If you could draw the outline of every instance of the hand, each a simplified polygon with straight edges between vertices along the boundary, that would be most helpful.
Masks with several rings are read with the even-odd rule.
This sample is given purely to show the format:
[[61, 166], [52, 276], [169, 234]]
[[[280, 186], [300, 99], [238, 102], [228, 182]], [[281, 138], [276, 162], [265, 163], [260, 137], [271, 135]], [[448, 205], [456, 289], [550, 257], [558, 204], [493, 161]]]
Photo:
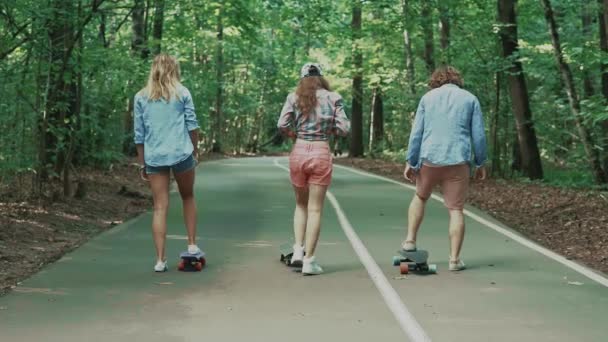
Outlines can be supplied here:
[[406, 164], [406, 167], [403, 174], [405, 179], [413, 183], [415, 179], [415, 170], [409, 164]]
[[195, 161], [196, 165], [200, 164], [199, 163], [199, 151], [197, 150], [195, 150], [192, 155]]
[[487, 179], [487, 170], [485, 166], [481, 166], [481, 167], [476, 168], [475, 173], [475, 179], [478, 180], [483, 180]]
[[143, 181], [149, 182], [149, 178], [146, 172], [145, 167], [146, 166], [141, 166], [139, 170], [140, 172], [140, 176]]

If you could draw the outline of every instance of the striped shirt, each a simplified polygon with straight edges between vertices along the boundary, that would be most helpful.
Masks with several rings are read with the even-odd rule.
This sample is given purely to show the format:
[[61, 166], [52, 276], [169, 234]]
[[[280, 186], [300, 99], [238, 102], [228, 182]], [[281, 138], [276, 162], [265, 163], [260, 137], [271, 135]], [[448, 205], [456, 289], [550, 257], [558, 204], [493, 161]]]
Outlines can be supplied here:
[[305, 115], [298, 110], [296, 103], [296, 97], [295, 93], [290, 93], [287, 98], [280, 115], [277, 125], [282, 134], [292, 137], [310, 141], [328, 141], [331, 134], [345, 136], [350, 132], [350, 122], [344, 110], [342, 97], [337, 93], [328, 91], [320, 88], [317, 92], [318, 105], [309, 115]]

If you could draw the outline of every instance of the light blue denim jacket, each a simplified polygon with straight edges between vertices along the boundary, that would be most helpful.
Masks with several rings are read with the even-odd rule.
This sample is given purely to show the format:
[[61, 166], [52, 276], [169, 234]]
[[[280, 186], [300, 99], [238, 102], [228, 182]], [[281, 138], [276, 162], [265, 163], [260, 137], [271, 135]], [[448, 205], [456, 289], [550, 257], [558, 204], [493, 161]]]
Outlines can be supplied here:
[[177, 98], [172, 98], [169, 102], [164, 99], [150, 101], [144, 91], [137, 93], [134, 99], [134, 144], [144, 144], [144, 160], [146, 165], [157, 167], [164, 166], [171, 166], [183, 161], [192, 155], [194, 149], [188, 132], [199, 128], [191, 95], [187, 88], [180, 85], [177, 89]]
[[473, 94], [453, 84], [446, 84], [430, 91], [422, 97], [419, 104], [410, 136], [407, 157], [408, 163], [417, 171], [425, 162], [438, 166], [446, 166], [470, 163], [472, 159], [478, 168], [486, 162], [487, 156], [486, 138], [483, 117], [478, 99]]

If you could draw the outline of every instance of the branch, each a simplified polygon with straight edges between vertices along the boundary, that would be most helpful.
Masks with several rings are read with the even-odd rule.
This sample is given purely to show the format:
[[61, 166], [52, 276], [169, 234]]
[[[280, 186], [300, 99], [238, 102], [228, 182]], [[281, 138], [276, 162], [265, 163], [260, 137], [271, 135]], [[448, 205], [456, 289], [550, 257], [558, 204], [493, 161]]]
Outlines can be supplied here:
[[0, 53], [0, 61], [4, 59], [18, 48], [28, 41], [30, 40], [30, 36], [27, 36], [17, 43], [12, 47], [7, 50]]
[[130, 11], [126, 14], [124, 18], [114, 27], [113, 28], [109, 38], [105, 47], [109, 47], [114, 40], [118, 31], [120, 30], [123, 25], [127, 22], [135, 8], [131, 7]]

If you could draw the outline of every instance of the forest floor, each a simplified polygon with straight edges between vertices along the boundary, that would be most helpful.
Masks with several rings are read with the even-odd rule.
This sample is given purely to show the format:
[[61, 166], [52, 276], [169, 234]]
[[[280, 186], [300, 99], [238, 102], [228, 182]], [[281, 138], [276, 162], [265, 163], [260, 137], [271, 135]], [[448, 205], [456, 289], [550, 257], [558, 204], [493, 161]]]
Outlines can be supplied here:
[[[491, 179], [481, 182], [473, 182], [468, 195], [468, 203], [482, 210], [540, 244], [558, 253], [608, 274], [608, 193], [581, 189], [562, 188], [534, 183], [529, 183], [513, 180]], [[404, 164], [376, 159], [354, 158], [335, 158], [336, 163], [357, 168], [403, 182]]]
[[[21, 281], [87, 241], [94, 236], [126, 221], [150, 209], [152, 205], [152, 198], [147, 184], [140, 179], [133, 158], [113, 165], [110, 170], [81, 169], [78, 173], [78, 178], [86, 184], [87, 192], [85, 198], [66, 197], [53, 200], [52, 194], [58, 192], [62, 189], [60, 180], [45, 184], [44, 196], [34, 198], [21, 189], [31, 189], [31, 186], [20, 187], [16, 184], [0, 187], [0, 295], [7, 292]], [[203, 160], [222, 158], [221, 155], [206, 155]]]

